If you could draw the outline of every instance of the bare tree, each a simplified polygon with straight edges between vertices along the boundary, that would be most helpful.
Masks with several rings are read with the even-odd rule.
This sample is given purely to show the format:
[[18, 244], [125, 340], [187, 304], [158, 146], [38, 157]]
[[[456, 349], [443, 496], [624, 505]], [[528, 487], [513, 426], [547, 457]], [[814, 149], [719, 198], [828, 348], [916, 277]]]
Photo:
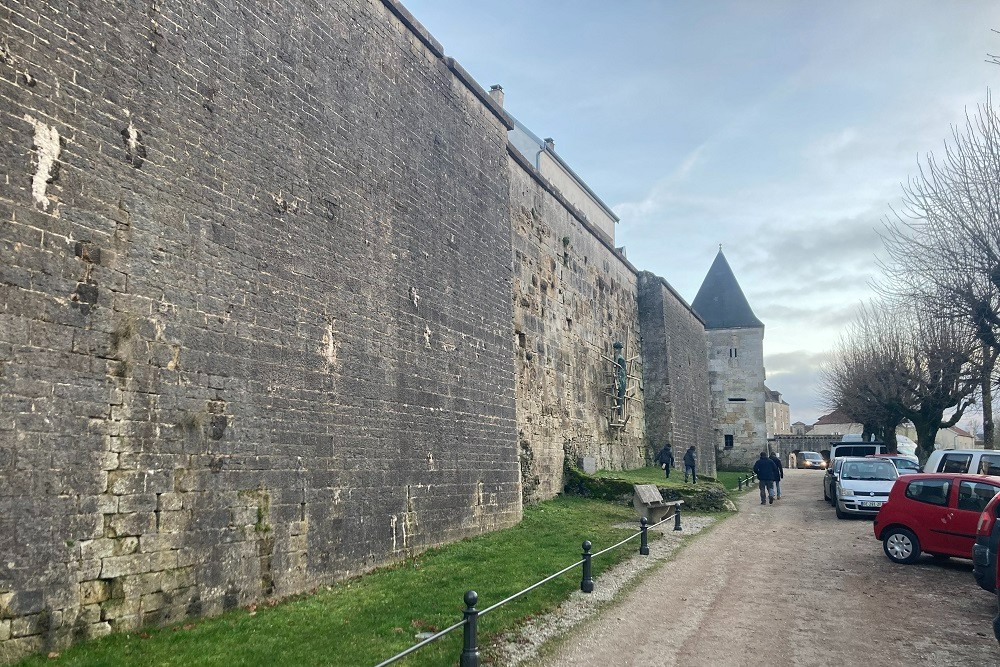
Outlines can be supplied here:
[[871, 434], [885, 443], [890, 452], [896, 453], [896, 430], [906, 419], [899, 407], [907, 402], [905, 385], [900, 381], [907, 363], [905, 345], [882, 311], [863, 306], [857, 319], [841, 337], [822, 376], [826, 406], [840, 410], [862, 426], [865, 439]]
[[978, 368], [975, 362], [975, 346], [969, 331], [953, 320], [929, 318], [923, 315], [923, 308], [911, 302], [906, 304], [881, 303], [862, 308], [857, 319], [843, 336], [824, 375], [828, 403], [862, 424], [866, 434], [872, 433], [882, 440], [892, 452], [896, 451], [896, 428], [906, 420], [912, 422], [917, 432], [918, 448], [924, 458], [933, 450], [938, 430], [955, 425], [974, 402], [978, 381]]
[[910, 307], [907, 317], [900, 317], [900, 324], [907, 327], [906, 335], [909, 357], [909, 364], [902, 379], [907, 386], [903, 396], [908, 396], [908, 402], [900, 405], [900, 412], [915, 426], [918, 448], [923, 459], [934, 450], [937, 431], [954, 426], [964, 415], [966, 410], [975, 403], [978, 380], [978, 366], [975, 353], [976, 346], [968, 330], [955, 320], [921, 317]]
[[930, 153], [916, 175], [903, 187], [904, 197], [902, 208], [887, 218], [883, 237], [890, 259], [884, 266], [888, 277], [887, 292], [923, 303], [929, 316], [958, 322], [973, 332], [978, 343], [979, 390], [981, 395], [985, 444], [989, 449], [995, 446], [992, 400], [997, 358], [1000, 353], [1000, 189], [1000, 116], [988, 96], [986, 102], [978, 106], [976, 116], [967, 116], [964, 128], [954, 128], [940, 160]]

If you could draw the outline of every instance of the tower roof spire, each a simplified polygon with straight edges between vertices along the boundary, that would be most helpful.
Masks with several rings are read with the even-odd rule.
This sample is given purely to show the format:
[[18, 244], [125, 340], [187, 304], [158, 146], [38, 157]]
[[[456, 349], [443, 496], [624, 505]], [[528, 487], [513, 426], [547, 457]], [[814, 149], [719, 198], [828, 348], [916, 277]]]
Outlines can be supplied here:
[[691, 306], [704, 321], [707, 329], [748, 328], [764, 328], [763, 323], [756, 317], [736, 279], [722, 251], [720, 243], [720, 249]]

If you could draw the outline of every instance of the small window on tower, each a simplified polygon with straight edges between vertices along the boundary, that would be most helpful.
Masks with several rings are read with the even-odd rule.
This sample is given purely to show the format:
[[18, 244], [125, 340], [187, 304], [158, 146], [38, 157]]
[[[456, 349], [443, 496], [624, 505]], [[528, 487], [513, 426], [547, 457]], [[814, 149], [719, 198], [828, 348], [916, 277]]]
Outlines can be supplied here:
[[734, 445], [734, 436], [728, 434], [724, 436], [724, 448], [727, 450], [733, 449]]

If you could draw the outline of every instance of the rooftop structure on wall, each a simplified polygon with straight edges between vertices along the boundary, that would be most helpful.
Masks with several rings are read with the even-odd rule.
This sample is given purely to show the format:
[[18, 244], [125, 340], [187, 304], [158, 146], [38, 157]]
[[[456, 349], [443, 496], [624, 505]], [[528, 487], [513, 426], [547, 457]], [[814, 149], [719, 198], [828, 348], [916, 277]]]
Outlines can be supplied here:
[[[619, 218], [611, 209], [555, 151], [555, 141], [550, 138], [542, 139], [512, 116], [514, 127], [507, 135], [510, 143], [538, 172], [552, 183], [570, 203], [580, 211], [593, 226], [606, 235], [609, 242], [613, 244], [615, 237], [615, 225], [619, 222]], [[502, 104], [503, 97], [502, 88], [498, 86], [492, 86], [490, 93], [494, 100]]]

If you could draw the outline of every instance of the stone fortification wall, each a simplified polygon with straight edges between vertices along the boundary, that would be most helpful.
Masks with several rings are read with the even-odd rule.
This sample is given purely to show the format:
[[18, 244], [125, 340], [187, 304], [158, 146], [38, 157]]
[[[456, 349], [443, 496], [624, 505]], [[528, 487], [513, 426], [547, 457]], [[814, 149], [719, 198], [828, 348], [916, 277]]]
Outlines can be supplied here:
[[[763, 352], [763, 328], [708, 329], [710, 386], [718, 431], [716, 435], [717, 461], [720, 466], [739, 466], [752, 465], [766, 445], [766, 433]], [[733, 435], [733, 448], [727, 449], [725, 443], [725, 435]]]
[[[0, 123], [4, 138], [0, 166], [0, 516], [0, 660], [110, 631], [238, 606], [264, 596], [289, 594], [460, 537], [515, 523], [521, 515], [511, 342], [509, 193], [505, 117], [402, 9], [387, 1], [173, 3], [8, 1], [0, 4]], [[585, 278], [583, 234], [572, 234], [570, 263], [538, 270], [550, 280], [545, 303], [559, 301], [557, 288]], [[610, 309], [629, 303], [629, 284], [594, 302]], [[551, 353], [544, 344], [536, 364], [575, 363]]]
[[649, 272], [643, 272], [639, 274], [638, 299], [643, 346], [646, 427], [650, 453], [654, 455], [667, 441], [671, 442], [678, 467], [685, 451], [692, 445], [696, 447], [699, 472], [716, 476], [716, 453], [709, 387], [707, 351], [704, 324], [685, 301], [661, 278]]
[[[646, 460], [643, 405], [640, 401], [629, 402], [630, 415], [624, 429], [609, 428], [612, 347], [615, 340], [623, 342], [630, 357], [640, 356], [635, 270], [612, 248], [605, 244], [572, 206], [511, 147], [510, 152], [510, 200], [514, 261], [513, 301], [518, 437], [524, 493], [528, 500], [551, 498], [562, 490], [563, 463], [567, 455], [574, 464], [579, 456], [595, 457], [598, 468], [618, 469], [637, 467]], [[639, 359], [635, 362], [633, 371], [641, 375]]]

